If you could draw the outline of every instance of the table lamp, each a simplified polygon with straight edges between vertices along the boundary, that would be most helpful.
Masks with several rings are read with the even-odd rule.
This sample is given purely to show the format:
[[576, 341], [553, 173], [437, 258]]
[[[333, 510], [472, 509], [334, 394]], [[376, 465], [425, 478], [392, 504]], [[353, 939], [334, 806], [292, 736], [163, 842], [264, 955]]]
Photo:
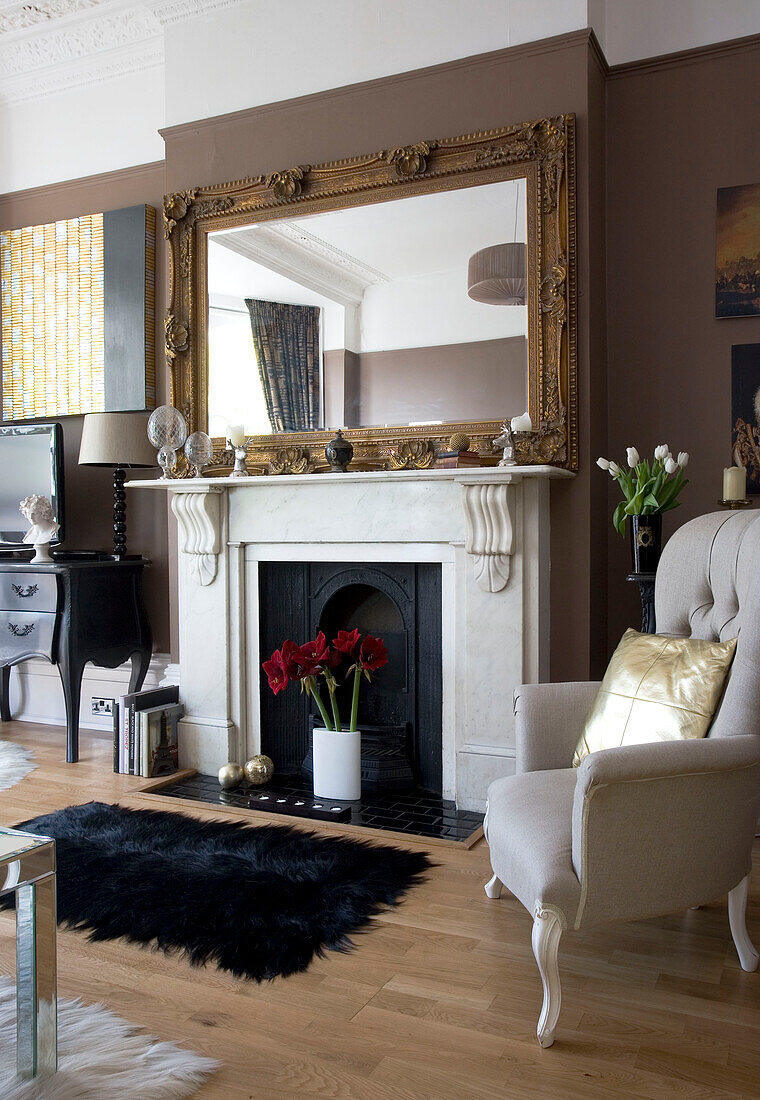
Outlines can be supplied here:
[[78, 464], [114, 468], [113, 479], [113, 524], [114, 558], [126, 557], [126, 495], [124, 490], [125, 468], [147, 468], [156, 466], [156, 455], [147, 437], [147, 415], [142, 413], [115, 412], [87, 413], [84, 418]]

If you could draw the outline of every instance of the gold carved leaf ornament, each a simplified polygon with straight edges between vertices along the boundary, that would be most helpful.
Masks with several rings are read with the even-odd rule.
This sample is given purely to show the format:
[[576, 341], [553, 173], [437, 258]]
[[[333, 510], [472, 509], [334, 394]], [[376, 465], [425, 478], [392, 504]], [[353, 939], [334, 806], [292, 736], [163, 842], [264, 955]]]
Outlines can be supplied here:
[[300, 446], [291, 446], [277, 450], [269, 465], [269, 473], [274, 474], [299, 474], [311, 472], [311, 465], [308, 448]]
[[426, 469], [433, 465], [435, 458], [435, 448], [429, 440], [419, 439], [408, 441], [403, 441], [391, 451], [389, 459], [389, 468], [394, 470], [409, 469]]
[[565, 289], [567, 274], [567, 263], [565, 257], [561, 256], [557, 259], [550, 272], [542, 281], [541, 304], [542, 311], [560, 322], [565, 319], [566, 313]]
[[395, 148], [387, 152], [385, 156], [386, 161], [389, 165], [394, 166], [398, 175], [403, 178], [412, 178], [425, 172], [427, 165], [427, 159], [432, 149], [437, 148], [437, 143], [431, 142], [419, 142], [414, 144]]
[[187, 190], [169, 194], [164, 197], [163, 213], [164, 223], [164, 238], [169, 240], [175, 227], [186, 215], [196, 196], [196, 190]]
[[271, 189], [276, 198], [281, 201], [286, 201], [298, 198], [302, 192], [302, 185], [306, 175], [310, 170], [310, 166], [297, 166], [293, 168], [272, 173], [266, 178], [266, 186]]
[[189, 346], [190, 335], [188, 326], [171, 313], [167, 313], [165, 320], [165, 341], [167, 360], [173, 360], [177, 354], [185, 352]]

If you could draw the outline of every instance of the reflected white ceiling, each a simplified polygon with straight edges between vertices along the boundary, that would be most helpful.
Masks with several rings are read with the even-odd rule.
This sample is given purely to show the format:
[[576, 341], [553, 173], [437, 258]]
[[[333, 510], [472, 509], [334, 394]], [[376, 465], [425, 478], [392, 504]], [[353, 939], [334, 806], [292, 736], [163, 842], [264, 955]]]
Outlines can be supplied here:
[[[360, 301], [365, 287], [376, 283], [454, 270], [461, 271], [464, 286], [469, 257], [477, 250], [501, 242], [527, 239], [525, 181], [521, 179], [390, 201], [287, 220], [288, 234], [281, 250], [272, 249], [269, 260], [266, 254], [276, 223], [268, 222], [240, 229], [212, 235], [216, 243], [239, 252], [250, 242], [250, 255], [257, 257], [248, 270], [251, 285], [243, 291], [246, 295], [260, 293], [259, 283], [263, 277], [254, 270], [262, 264], [294, 279], [299, 261], [307, 286], [330, 293], [330, 265], [346, 305], [351, 299], [349, 279], [357, 286], [352, 300]], [[209, 281], [210, 292], [229, 293], [230, 280], [222, 273], [222, 257], [217, 254]], [[229, 268], [239, 276], [242, 272], [240, 255], [230, 256]], [[304, 229], [304, 237], [299, 239], [293, 230]], [[282, 265], [282, 255], [287, 249], [287, 268]]]

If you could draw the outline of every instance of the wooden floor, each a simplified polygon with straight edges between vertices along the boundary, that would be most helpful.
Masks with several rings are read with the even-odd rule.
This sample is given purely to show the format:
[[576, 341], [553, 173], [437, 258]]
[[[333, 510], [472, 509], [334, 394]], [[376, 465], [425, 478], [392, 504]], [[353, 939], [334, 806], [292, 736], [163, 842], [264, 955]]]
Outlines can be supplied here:
[[[302, 975], [260, 986], [123, 943], [92, 944], [82, 933], [59, 933], [59, 986], [61, 995], [102, 1002], [123, 1017], [224, 1063], [198, 1096], [203, 1099], [316, 1097], [409, 1100], [478, 1100], [482, 1098], [669, 1097], [760, 1097], [760, 976], [741, 972], [730, 938], [724, 900], [703, 910], [566, 937], [560, 949], [564, 1001], [554, 1048], [541, 1051], [533, 1035], [540, 1003], [540, 983], [530, 949], [530, 917], [514, 899], [488, 902], [481, 886], [490, 875], [487, 849], [482, 842], [469, 851], [438, 847], [430, 850], [439, 865], [426, 882], [358, 939], [355, 951], [318, 960]], [[136, 807], [147, 805], [144, 796], [130, 794], [141, 781], [112, 775], [108, 742], [84, 735], [80, 764], [63, 764], [63, 733], [53, 727], [0, 723], [0, 737], [31, 747], [39, 767], [19, 785], [0, 793], [0, 823], [10, 824], [65, 805], [99, 799]], [[0, 917], [0, 973], [14, 973], [14, 918], [4, 913]], [[760, 944], [760, 874], [757, 868], [750, 895], [749, 930]]]

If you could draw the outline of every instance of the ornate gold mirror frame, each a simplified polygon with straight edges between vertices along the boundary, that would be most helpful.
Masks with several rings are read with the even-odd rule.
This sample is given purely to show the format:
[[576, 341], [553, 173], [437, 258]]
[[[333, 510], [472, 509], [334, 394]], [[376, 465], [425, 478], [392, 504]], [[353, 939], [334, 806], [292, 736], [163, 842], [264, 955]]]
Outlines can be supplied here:
[[[232, 227], [520, 177], [526, 177], [528, 230], [528, 303], [529, 411], [535, 430], [516, 437], [516, 458], [521, 464], [549, 463], [577, 470], [576, 283], [575, 226], [575, 115], [563, 115], [439, 141], [424, 141], [362, 157], [313, 166], [301, 165], [262, 176], [169, 194], [164, 199], [164, 235], [170, 243], [170, 298], [165, 320], [166, 358], [170, 374], [170, 401], [184, 413], [191, 431], [207, 428], [207, 233]], [[353, 442], [355, 468], [424, 468], [433, 464], [437, 450], [446, 449], [453, 432], [464, 432], [486, 460], [496, 462], [500, 454], [491, 444], [500, 429], [500, 420], [417, 427], [347, 429], [345, 435]], [[321, 430], [253, 437], [246, 459], [251, 472], [307, 472], [329, 468], [323, 451], [334, 432]], [[215, 451], [209, 473], [226, 473], [233, 462], [224, 440], [214, 440]]]

